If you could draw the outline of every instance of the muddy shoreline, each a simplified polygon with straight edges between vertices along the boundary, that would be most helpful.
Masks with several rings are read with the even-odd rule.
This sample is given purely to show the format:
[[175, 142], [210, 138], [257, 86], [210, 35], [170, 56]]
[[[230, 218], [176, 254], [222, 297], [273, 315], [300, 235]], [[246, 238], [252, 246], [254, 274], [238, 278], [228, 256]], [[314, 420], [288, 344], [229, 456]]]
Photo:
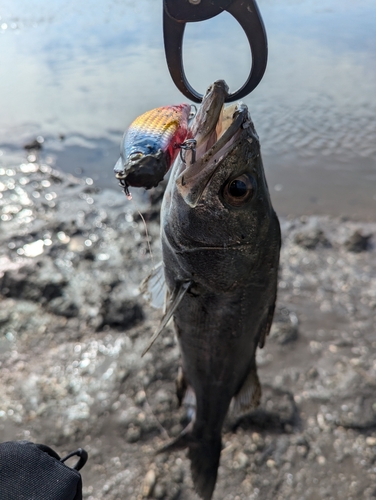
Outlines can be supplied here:
[[[185, 424], [185, 413], [178, 408], [173, 388], [180, 357], [173, 332], [169, 327], [144, 358], [140, 358], [161, 314], [148, 306], [138, 294], [138, 285], [160, 258], [157, 194], [149, 205], [142, 205], [152, 251], [150, 256], [144, 224], [132, 203], [127, 203], [121, 191], [97, 190], [91, 179], [79, 180], [39, 162], [23, 162], [0, 166], [1, 239], [0, 262], [0, 440], [27, 439], [52, 445], [61, 455], [83, 445], [89, 453], [89, 460], [83, 471], [84, 499], [109, 500], [153, 498], [186, 500], [195, 498], [185, 452], [155, 456], [155, 451], [170, 438], [176, 436]], [[215, 500], [301, 500], [376, 499], [376, 333], [376, 223], [321, 216], [281, 217], [283, 239], [277, 312], [272, 330], [264, 349], [258, 352], [259, 375], [264, 390], [260, 408], [240, 418], [230, 415], [226, 423]]]

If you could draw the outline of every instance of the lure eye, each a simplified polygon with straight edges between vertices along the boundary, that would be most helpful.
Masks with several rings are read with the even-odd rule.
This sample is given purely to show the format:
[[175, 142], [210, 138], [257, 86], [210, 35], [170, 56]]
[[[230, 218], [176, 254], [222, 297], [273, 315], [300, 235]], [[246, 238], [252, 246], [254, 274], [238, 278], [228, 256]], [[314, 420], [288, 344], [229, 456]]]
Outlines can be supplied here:
[[143, 153], [139, 152], [135, 152], [129, 155], [129, 160], [132, 161], [137, 161], [143, 157], [144, 155]]
[[253, 196], [255, 192], [256, 188], [256, 183], [253, 177], [248, 174], [243, 174], [238, 177], [229, 181], [225, 186], [223, 190], [223, 197], [226, 202], [227, 203], [235, 207], [240, 206], [249, 201]]

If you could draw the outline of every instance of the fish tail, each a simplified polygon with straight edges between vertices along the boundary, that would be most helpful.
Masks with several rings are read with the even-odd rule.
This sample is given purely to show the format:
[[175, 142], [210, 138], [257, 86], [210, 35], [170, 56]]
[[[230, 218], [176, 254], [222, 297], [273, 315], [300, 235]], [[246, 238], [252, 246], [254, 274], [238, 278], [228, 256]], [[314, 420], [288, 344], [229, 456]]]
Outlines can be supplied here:
[[209, 438], [198, 438], [193, 432], [186, 429], [180, 436], [160, 450], [160, 452], [175, 451], [188, 448], [188, 456], [191, 462], [191, 472], [195, 490], [200, 497], [204, 500], [211, 500], [214, 490], [216, 482], [222, 444], [220, 434], [214, 436]]
[[210, 500], [212, 497], [216, 482], [221, 450], [221, 437], [219, 435], [209, 440], [197, 440], [189, 446], [188, 456], [191, 461], [191, 469], [192, 477], [195, 489], [199, 496], [204, 500]]

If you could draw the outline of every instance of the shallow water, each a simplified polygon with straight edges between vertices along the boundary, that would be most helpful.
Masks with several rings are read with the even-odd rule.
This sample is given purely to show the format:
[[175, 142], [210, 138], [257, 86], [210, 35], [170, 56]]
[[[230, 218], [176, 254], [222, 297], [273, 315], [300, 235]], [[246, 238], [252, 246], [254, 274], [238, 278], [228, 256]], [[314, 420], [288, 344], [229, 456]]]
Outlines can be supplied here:
[[[137, 115], [151, 108], [184, 100], [170, 79], [164, 58], [162, 31], [161, 0], [113, 0], [77, 2], [72, 0], [5, 0], [0, 7], [0, 100], [2, 112], [0, 116], [0, 163], [10, 163], [12, 154], [39, 135], [44, 138], [42, 159], [66, 171], [93, 178], [98, 185], [117, 187], [111, 170], [117, 158], [121, 134]], [[258, 88], [244, 100], [249, 107], [262, 143], [265, 167], [275, 206], [280, 214], [321, 213], [371, 218], [376, 208], [376, 32], [374, 28], [376, 5], [372, 0], [284, 0], [258, 0], [270, 42], [267, 73]], [[212, 20], [187, 26], [184, 50], [187, 75], [194, 87], [201, 92], [215, 79], [225, 78], [233, 90], [242, 84], [249, 70], [250, 57], [245, 36], [232, 17], [224, 13]]]

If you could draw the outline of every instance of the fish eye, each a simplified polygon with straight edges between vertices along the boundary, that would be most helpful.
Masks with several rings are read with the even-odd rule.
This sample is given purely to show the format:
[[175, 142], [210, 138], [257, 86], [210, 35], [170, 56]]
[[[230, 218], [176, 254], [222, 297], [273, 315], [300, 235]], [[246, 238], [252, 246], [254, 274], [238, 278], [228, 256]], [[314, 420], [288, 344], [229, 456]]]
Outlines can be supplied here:
[[224, 187], [223, 192], [223, 197], [226, 202], [231, 205], [236, 207], [242, 205], [250, 200], [253, 196], [255, 192], [256, 188], [256, 182], [253, 177], [248, 174], [243, 174], [228, 181]]

